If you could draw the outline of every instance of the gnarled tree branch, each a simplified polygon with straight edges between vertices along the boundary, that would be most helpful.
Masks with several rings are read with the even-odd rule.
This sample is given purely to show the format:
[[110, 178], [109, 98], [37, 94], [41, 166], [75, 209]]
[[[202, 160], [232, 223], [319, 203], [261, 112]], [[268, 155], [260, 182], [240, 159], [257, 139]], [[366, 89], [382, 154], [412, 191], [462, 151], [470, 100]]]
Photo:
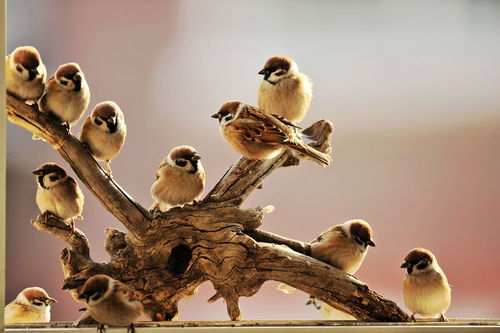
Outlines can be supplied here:
[[[130, 285], [135, 290], [152, 320], [168, 320], [178, 318], [178, 300], [195, 294], [198, 286], [205, 281], [210, 281], [218, 292], [208, 300], [225, 299], [229, 316], [234, 321], [242, 318], [238, 297], [254, 295], [266, 280], [276, 280], [300, 289], [325, 302], [362, 320], [373, 321], [408, 321], [410, 317], [390, 301], [377, 294], [355, 278], [308, 256], [311, 247], [308, 243], [292, 240], [257, 229], [261, 225], [263, 217], [272, 212], [273, 206], [241, 209], [239, 205], [278, 167], [299, 164], [299, 156], [287, 151], [273, 159], [256, 163], [243, 158], [230, 169], [200, 203], [172, 209], [168, 212], [151, 214], [135, 201], [114, 181], [109, 178], [79, 141], [61, 126], [52, 122], [50, 118], [10, 96], [7, 100], [7, 114], [10, 121], [41, 137], [54, 147], [71, 166], [81, 180], [113, 215], [122, 223], [129, 233], [107, 227], [105, 248], [112, 258], [108, 263], [98, 263], [91, 260], [88, 242], [84, 234], [77, 229], [73, 235], [65, 223], [55, 218], [44, 219], [41, 215], [32, 224], [39, 230], [47, 232], [67, 242], [71, 247], [62, 250], [61, 261], [65, 278], [65, 288], [70, 290], [74, 298], [88, 277], [98, 273], [103, 273]], [[330, 152], [330, 141], [333, 128], [330, 122], [322, 120], [301, 132], [303, 139], [312, 146], [324, 152]]]

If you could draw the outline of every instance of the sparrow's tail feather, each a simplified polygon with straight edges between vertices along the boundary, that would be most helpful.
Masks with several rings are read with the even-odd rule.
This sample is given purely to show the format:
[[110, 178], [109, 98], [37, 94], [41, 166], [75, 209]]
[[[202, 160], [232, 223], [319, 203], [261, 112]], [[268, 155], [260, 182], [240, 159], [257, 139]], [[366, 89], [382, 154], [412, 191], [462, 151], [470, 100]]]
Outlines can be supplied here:
[[295, 288], [283, 283], [282, 283], [277, 287], [277, 291], [278, 290], [286, 294], [290, 294], [294, 292], [295, 292], [296, 288]]
[[295, 144], [297, 145], [289, 146], [293, 149], [304, 155], [319, 164], [324, 167], [328, 166], [333, 160], [331, 156], [327, 154], [321, 152], [305, 144]]

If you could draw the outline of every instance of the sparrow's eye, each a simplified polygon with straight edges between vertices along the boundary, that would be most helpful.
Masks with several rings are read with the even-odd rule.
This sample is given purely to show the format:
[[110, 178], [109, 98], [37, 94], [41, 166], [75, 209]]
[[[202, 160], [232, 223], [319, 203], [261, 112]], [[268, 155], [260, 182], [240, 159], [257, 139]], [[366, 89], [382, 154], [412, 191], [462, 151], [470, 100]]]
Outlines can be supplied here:
[[361, 245], [364, 245], [364, 243], [360, 238], [359, 236], [355, 236], [354, 238], [357, 243]]
[[428, 265], [429, 264], [425, 261], [421, 263], [416, 266], [417, 269], [421, 270], [425, 269]]
[[233, 118], [231, 114], [227, 115], [224, 119], [225, 121], [229, 121]]
[[55, 181], [61, 178], [62, 177], [58, 174], [53, 174], [49, 176], [49, 178], [51, 181]]
[[32, 301], [33, 304], [37, 306], [41, 306], [45, 304], [45, 303], [37, 299], [36, 299]]
[[17, 64], [16, 69], [20, 74], [22, 71], [22, 67], [18, 65]]
[[103, 123], [100, 119], [96, 118], [95, 118], [94, 122], [99, 126]]
[[186, 166], [187, 162], [187, 161], [181, 158], [180, 158], [175, 161], [176, 165], [183, 167]]
[[64, 80], [60, 80], [60, 83], [65, 86], [68, 84], [68, 81]]

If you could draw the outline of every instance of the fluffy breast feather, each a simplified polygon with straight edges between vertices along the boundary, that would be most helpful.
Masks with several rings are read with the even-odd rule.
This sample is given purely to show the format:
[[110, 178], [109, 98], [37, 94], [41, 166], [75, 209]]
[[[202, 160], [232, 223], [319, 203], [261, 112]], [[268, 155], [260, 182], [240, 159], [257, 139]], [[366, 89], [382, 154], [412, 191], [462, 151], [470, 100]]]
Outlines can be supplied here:
[[14, 301], [7, 305], [4, 310], [5, 320], [5, 324], [18, 323], [45, 323], [50, 321], [50, 307], [44, 307], [30, 306]]
[[312, 84], [306, 75], [299, 73], [288, 78], [284, 79], [275, 85], [271, 85], [269, 82], [265, 81], [262, 82], [259, 89], [259, 107], [269, 113], [279, 115], [293, 122], [300, 122], [305, 116], [309, 109], [312, 98]]
[[86, 110], [90, 100], [90, 94], [88, 86], [82, 82], [82, 87], [80, 91], [76, 92], [64, 90], [56, 81], [54, 77], [50, 77], [45, 94], [42, 98], [40, 105], [41, 111], [46, 113], [51, 112], [59, 118], [61, 122], [66, 122], [71, 125], [78, 121]]
[[109, 161], [115, 158], [120, 151], [124, 143], [126, 136], [126, 127], [122, 120], [118, 124], [117, 131], [113, 133], [101, 130], [99, 127], [92, 122], [91, 117], [89, 117], [85, 120], [79, 140], [88, 144], [91, 154], [97, 159], [103, 161]]
[[319, 238], [311, 243], [311, 255], [315, 258], [331, 265], [349, 274], [353, 274], [358, 270], [366, 255], [366, 250], [362, 251], [362, 248], [354, 241], [346, 237], [342, 230], [340, 225], [337, 225], [324, 232]]
[[403, 284], [403, 295], [406, 306], [414, 313], [424, 316], [433, 316], [445, 312], [449, 307], [451, 300], [451, 290], [446, 277], [441, 271], [431, 271], [427, 273], [416, 275], [406, 275]]
[[38, 186], [36, 197], [36, 202], [39, 208], [42, 213], [47, 211], [65, 220], [70, 218], [74, 218], [82, 214], [84, 202], [84, 196], [77, 184], [72, 178], [68, 176], [68, 180], [51, 188], [45, 189], [40, 186]]
[[6, 90], [13, 95], [18, 99], [24, 101], [28, 100], [32, 100], [37, 101], [42, 95], [45, 89], [45, 66], [41, 63], [39, 70], [44, 74], [31, 81], [27, 81], [20, 78], [14, 70], [10, 68], [9, 59], [11, 57], [7, 56], [5, 61], [6, 77]]
[[200, 164], [198, 167], [198, 172], [194, 174], [190, 174], [184, 171], [166, 165], [158, 171], [156, 180], [153, 184], [151, 191], [152, 196], [155, 201], [160, 204], [160, 208], [163, 212], [171, 207], [188, 203], [198, 198], [203, 191], [205, 183], [205, 173]]

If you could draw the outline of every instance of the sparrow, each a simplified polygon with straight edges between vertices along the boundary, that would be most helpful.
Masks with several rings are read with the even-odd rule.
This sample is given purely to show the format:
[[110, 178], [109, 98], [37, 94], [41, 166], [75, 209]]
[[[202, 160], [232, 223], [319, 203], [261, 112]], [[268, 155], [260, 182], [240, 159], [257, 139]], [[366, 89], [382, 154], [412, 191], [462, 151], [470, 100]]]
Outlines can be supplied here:
[[[90, 316], [102, 325], [117, 326], [128, 326], [133, 332], [133, 322], [139, 318], [142, 314], [143, 306], [135, 297], [134, 292], [130, 287], [106, 275], [99, 274], [91, 277], [86, 281], [78, 297], [86, 302], [87, 306], [85, 311], [76, 324], [78, 326], [80, 322]], [[99, 329], [102, 330], [103, 326]]]
[[439, 321], [447, 321], [444, 315], [450, 305], [451, 299], [451, 289], [446, 276], [438, 264], [437, 260], [431, 251], [423, 248], [415, 248], [408, 253], [404, 260], [405, 260], [401, 267], [406, 269], [403, 285], [403, 296], [405, 304], [412, 313], [411, 317], [414, 322], [416, 313], [422, 316], [434, 316], [440, 314]]
[[312, 84], [309, 78], [305, 74], [300, 73], [297, 65], [294, 60], [286, 56], [274, 56], [267, 60], [263, 68], [258, 74], [263, 75], [264, 77], [259, 89], [258, 96], [259, 107], [269, 113], [281, 116], [294, 123], [302, 121], [309, 109], [312, 98]]
[[5, 306], [4, 312], [6, 324], [23, 323], [46, 323], [50, 322], [51, 312], [50, 314], [51, 304], [58, 302], [49, 296], [45, 290], [39, 287], [32, 287], [22, 290], [12, 302]]
[[[372, 228], [366, 221], [359, 219], [353, 219], [329, 228], [319, 235], [316, 239], [311, 242], [311, 256], [351, 275], [355, 274], [361, 265], [367, 253], [369, 246], [375, 247]], [[350, 315], [334, 308], [323, 302], [312, 299], [306, 304], [314, 303], [316, 307], [320, 310], [324, 318], [331, 319], [356, 319]], [[288, 294], [296, 289], [284, 284], [278, 285], [278, 290]]]
[[90, 99], [90, 91], [83, 72], [77, 63], [68, 63], [60, 66], [56, 72], [48, 81], [46, 90], [39, 103], [41, 111], [50, 115], [62, 124], [66, 124], [68, 128], [80, 119], [88, 107]]
[[71, 227], [72, 232], [74, 232], [74, 218], [82, 219], [82, 213], [84, 202], [84, 196], [75, 180], [71, 176], [67, 175], [66, 171], [55, 163], [45, 163], [32, 172], [37, 176], [37, 186], [36, 202], [41, 212], [46, 218], [51, 214], [63, 220], [70, 220], [69, 226]]
[[271, 115], [263, 110], [238, 101], [229, 101], [222, 105], [218, 112], [211, 117], [219, 120], [219, 129], [221, 134], [228, 144], [237, 152], [248, 158], [256, 160], [266, 160], [276, 157], [286, 149], [292, 150], [304, 155], [322, 166], [328, 166], [333, 159], [328, 155], [320, 152], [304, 143], [297, 132], [297, 126], [283, 117], [276, 115]]
[[46, 68], [37, 49], [31, 46], [24, 46], [20, 47], [17, 47], [10, 55], [6, 56], [5, 64], [6, 74], [6, 91], [21, 101], [26, 101], [30, 100], [36, 102], [42, 95], [45, 89], [46, 75]]
[[151, 193], [152, 197], [155, 202], [151, 208], [152, 209], [159, 207], [160, 211], [164, 212], [173, 207], [178, 206], [182, 206], [197, 199], [204, 190], [205, 182], [205, 173], [202, 165], [200, 161], [201, 157], [193, 147], [184, 145], [173, 148], [161, 163], [156, 174], [156, 179], [151, 188]]
[[111, 101], [107, 101], [97, 104], [94, 108], [90, 116], [85, 121], [81, 129], [80, 140], [87, 147], [94, 158], [106, 162], [108, 176], [111, 177], [111, 171], [110, 162], [120, 151], [124, 143], [127, 132], [123, 113], [117, 104]]

